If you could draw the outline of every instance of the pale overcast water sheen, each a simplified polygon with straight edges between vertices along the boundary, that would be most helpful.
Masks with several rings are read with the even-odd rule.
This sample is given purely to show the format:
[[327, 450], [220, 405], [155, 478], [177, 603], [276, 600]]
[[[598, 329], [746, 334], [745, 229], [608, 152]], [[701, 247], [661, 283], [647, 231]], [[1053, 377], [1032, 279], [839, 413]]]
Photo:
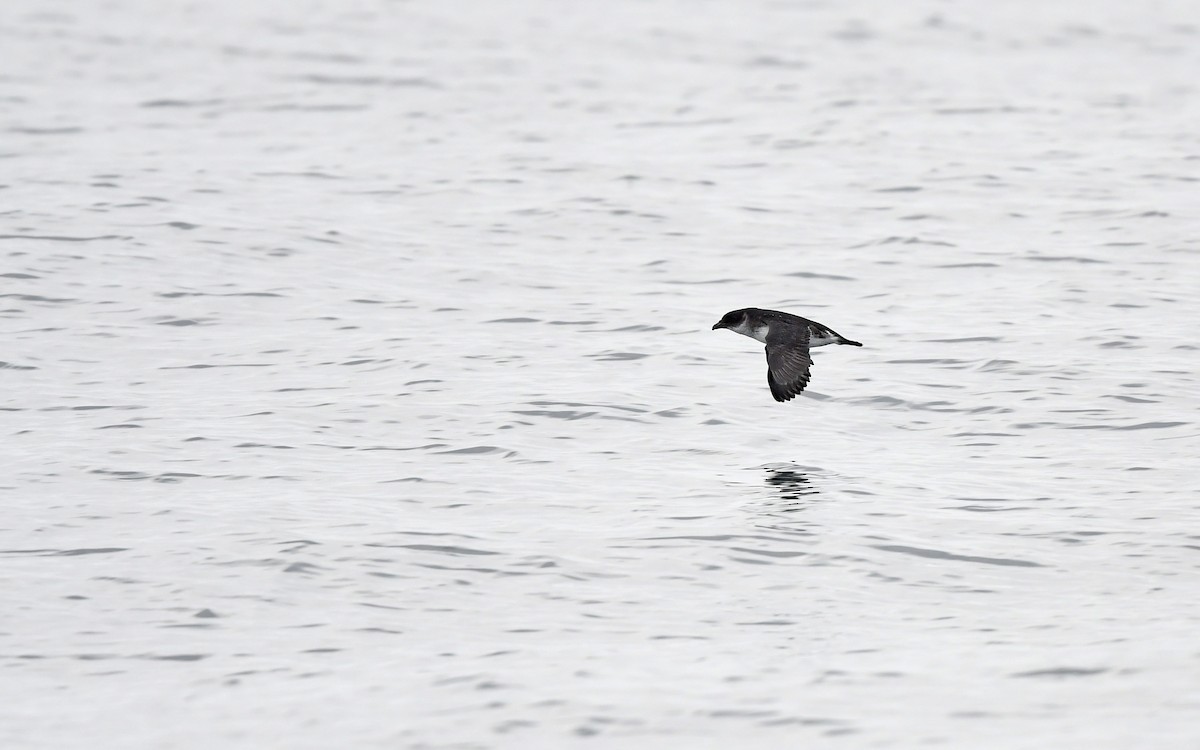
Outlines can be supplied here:
[[[6, 0], [0, 8], [0, 435], [0, 746], [6, 749], [487, 748], [1179, 748], [1200, 748], [1200, 326], [1200, 7], [1194, 2], [691, 1], [513, 2]], [[711, 327], [726, 311], [753, 305], [812, 317], [866, 346], [817, 349], [810, 390], [787, 405], [771, 400], [761, 344]]]

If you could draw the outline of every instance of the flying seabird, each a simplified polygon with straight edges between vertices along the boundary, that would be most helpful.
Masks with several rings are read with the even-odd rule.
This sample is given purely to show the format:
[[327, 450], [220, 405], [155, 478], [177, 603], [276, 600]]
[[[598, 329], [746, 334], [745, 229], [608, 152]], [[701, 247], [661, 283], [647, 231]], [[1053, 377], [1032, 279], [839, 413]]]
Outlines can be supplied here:
[[747, 308], [727, 312], [712, 330], [725, 328], [765, 343], [768, 368], [767, 380], [772, 394], [776, 401], [783, 402], [790, 400], [802, 392], [809, 382], [812, 362], [809, 352], [810, 348], [832, 344], [862, 346], [860, 342], [849, 340], [823, 324], [785, 312], [753, 308]]

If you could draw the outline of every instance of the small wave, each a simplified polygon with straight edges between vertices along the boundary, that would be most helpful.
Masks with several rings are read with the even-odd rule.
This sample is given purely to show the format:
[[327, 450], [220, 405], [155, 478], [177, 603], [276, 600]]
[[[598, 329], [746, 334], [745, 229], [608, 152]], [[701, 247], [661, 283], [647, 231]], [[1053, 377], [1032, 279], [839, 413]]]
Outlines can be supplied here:
[[969, 555], [960, 555], [934, 549], [919, 548], [900, 545], [872, 545], [875, 549], [933, 559], [969, 562], [993, 565], [1019, 567], [1046, 567], [1039, 563], [1024, 560], [1005, 558], [993, 558]]

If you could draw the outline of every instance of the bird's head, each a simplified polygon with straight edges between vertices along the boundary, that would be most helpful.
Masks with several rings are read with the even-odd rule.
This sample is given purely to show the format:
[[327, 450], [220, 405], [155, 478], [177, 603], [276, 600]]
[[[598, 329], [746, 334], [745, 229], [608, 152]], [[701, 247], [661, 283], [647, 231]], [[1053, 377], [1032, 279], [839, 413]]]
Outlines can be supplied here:
[[736, 329], [741, 328], [746, 319], [746, 310], [742, 309], [729, 312], [724, 315], [719, 322], [712, 326], [712, 330], [723, 329], [721, 328]]

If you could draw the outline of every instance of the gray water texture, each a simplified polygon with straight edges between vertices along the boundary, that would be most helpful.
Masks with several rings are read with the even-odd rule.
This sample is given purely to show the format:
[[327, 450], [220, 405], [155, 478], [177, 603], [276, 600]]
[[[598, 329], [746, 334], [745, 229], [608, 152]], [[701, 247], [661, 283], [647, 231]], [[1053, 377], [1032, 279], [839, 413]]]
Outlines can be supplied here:
[[[687, 1], [509, 2], [6, 0], [0, 8], [0, 436], [0, 748], [911, 748], [1200, 748], [1200, 380], [1196, 372], [1200, 231], [1200, 5], [1188, 2]], [[777, 308], [817, 319], [866, 346], [820, 348], [808, 393], [785, 405], [770, 399], [761, 344], [711, 327], [728, 309]]]

